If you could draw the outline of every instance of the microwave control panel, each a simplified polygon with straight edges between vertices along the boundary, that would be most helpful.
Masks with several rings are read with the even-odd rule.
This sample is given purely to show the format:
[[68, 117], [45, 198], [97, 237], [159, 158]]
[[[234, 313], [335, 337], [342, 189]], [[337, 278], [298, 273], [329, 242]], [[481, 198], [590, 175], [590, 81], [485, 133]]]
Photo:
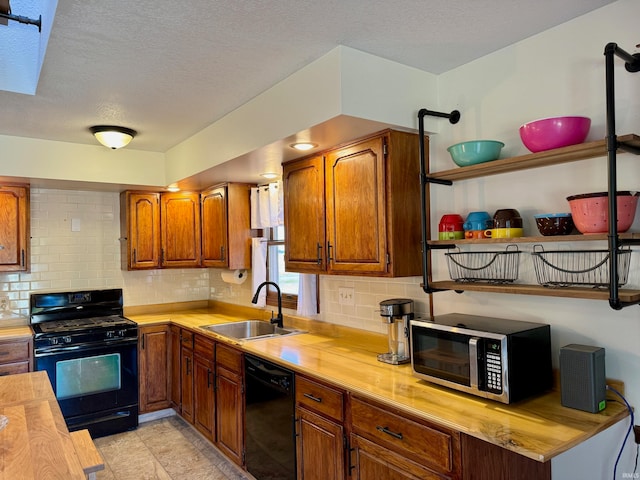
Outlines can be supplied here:
[[499, 340], [487, 340], [485, 342], [485, 372], [486, 377], [485, 380], [488, 393], [489, 392], [498, 394], [502, 394], [503, 390], [502, 379], [503, 366], [502, 365], [501, 344]]

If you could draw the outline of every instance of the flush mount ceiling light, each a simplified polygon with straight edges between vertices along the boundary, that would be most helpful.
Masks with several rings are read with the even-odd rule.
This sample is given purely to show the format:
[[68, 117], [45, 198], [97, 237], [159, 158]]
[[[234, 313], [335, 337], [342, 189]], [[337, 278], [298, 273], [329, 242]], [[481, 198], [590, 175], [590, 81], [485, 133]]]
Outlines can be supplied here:
[[99, 142], [108, 148], [115, 149], [121, 148], [127, 145], [137, 133], [136, 131], [125, 127], [102, 125], [90, 127], [90, 130]]
[[306, 151], [314, 148], [318, 146], [317, 144], [309, 142], [297, 142], [289, 145], [291, 146], [289, 147], [302, 151]]

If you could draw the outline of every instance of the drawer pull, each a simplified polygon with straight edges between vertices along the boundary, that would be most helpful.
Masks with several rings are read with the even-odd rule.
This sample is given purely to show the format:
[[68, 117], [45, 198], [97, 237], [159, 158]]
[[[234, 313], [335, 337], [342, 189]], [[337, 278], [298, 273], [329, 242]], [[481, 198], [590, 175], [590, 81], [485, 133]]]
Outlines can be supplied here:
[[322, 398], [314, 396], [314, 395], [307, 393], [306, 393], [302, 395], [307, 398], [316, 402], [320, 403], [322, 402]]
[[403, 437], [402, 433], [398, 433], [391, 431], [386, 427], [378, 426], [375, 428], [379, 431], [389, 435], [397, 439], [401, 440], [404, 438]]

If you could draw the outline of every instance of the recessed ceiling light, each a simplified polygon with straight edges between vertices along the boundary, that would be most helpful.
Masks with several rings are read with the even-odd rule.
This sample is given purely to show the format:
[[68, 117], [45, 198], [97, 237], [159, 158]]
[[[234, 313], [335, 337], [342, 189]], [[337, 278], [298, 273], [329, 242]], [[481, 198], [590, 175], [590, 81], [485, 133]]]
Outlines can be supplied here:
[[306, 151], [314, 148], [318, 146], [319, 145], [314, 143], [308, 142], [297, 142], [290, 145], [293, 148], [302, 151]]
[[279, 175], [275, 173], [269, 172], [265, 172], [267, 173], [262, 173], [261, 176], [267, 179], [271, 179], [279, 177]]

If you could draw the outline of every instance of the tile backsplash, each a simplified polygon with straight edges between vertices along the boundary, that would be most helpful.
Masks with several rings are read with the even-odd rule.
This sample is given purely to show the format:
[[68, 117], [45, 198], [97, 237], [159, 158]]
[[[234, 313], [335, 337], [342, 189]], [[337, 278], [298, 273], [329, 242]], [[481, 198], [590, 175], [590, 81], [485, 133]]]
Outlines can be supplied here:
[[[123, 288], [125, 305], [131, 306], [214, 299], [241, 305], [251, 305], [252, 291], [250, 276], [243, 284], [229, 284], [222, 281], [220, 269], [179, 269], [132, 271], [122, 271], [120, 265], [120, 247], [119, 194], [115, 192], [100, 192], [31, 188], [31, 273], [0, 273], [0, 295], [9, 297], [9, 307], [12, 312], [28, 315], [29, 297], [32, 292], [114, 288]], [[400, 297], [414, 299], [416, 313], [428, 312], [428, 301], [420, 286], [421, 277], [390, 279], [320, 275], [320, 314], [314, 318], [324, 321], [379, 332], [386, 332], [386, 325], [382, 323], [378, 310], [381, 300]], [[348, 306], [338, 300], [340, 288], [354, 289]]]

